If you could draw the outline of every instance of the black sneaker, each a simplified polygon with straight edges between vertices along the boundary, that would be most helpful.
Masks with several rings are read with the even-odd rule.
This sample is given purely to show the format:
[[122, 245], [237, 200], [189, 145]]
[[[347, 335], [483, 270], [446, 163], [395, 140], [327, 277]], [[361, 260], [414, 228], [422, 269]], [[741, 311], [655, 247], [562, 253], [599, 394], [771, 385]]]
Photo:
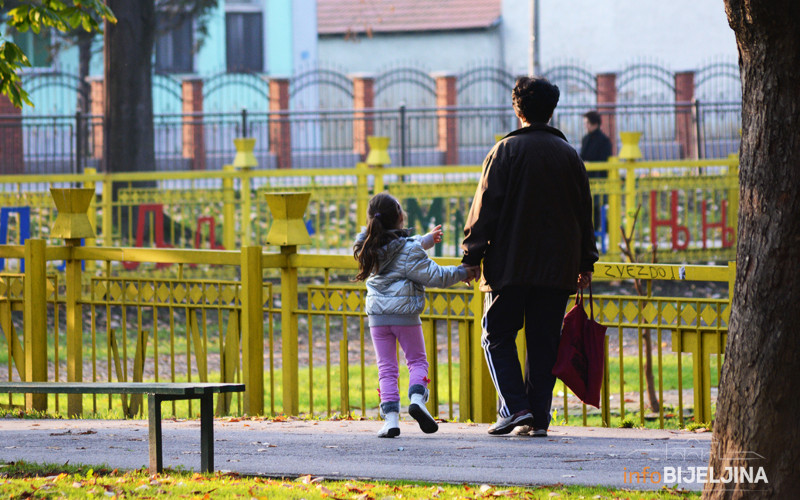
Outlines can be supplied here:
[[536, 429], [531, 432], [531, 436], [536, 437], [546, 437], [548, 436], [547, 431], [546, 429]]
[[492, 435], [502, 435], [510, 433], [515, 427], [525, 425], [533, 426], [533, 416], [530, 410], [522, 410], [510, 416], [499, 420], [489, 427], [488, 433]]

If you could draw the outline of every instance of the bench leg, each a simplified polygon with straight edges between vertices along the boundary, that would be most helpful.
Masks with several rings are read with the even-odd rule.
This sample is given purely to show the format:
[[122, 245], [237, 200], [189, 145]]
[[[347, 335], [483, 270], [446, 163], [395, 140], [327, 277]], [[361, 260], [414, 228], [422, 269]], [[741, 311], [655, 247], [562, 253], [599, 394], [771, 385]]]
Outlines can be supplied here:
[[162, 450], [161, 413], [161, 399], [158, 395], [148, 394], [148, 401], [149, 427], [149, 472], [153, 474], [162, 472], [163, 467]]
[[213, 430], [213, 394], [206, 394], [201, 397], [201, 466], [201, 472], [208, 473], [213, 472], [214, 468], [214, 453]]

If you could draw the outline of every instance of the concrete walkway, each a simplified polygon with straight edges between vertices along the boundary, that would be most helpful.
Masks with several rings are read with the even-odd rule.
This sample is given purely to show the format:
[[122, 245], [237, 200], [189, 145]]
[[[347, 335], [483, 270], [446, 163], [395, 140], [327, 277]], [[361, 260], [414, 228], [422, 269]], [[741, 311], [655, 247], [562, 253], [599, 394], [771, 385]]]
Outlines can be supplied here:
[[[290, 477], [308, 474], [329, 478], [400, 479], [456, 483], [532, 485], [563, 483], [649, 489], [657, 489], [665, 484], [626, 482], [626, 474], [648, 468], [663, 475], [665, 467], [705, 467], [708, 463], [712, 434], [681, 431], [564, 427], [552, 427], [548, 438], [511, 436], [495, 437], [487, 434], [487, 424], [441, 423], [439, 433], [424, 435], [412, 420], [401, 422], [401, 436], [393, 439], [379, 439], [374, 435], [382, 423], [375, 421], [319, 421], [291, 420], [285, 422], [219, 419], [215, 421], [215, 469], [249, 474]], [[1, 419], [0, 424], [0, 460], [102, 465], [128, 469], [145, 467], [148, 461], [147, 422], [143, 420], [114, 421], [102, 420], [35, 420]], [[164, 420], [163, 426], [164, 466], [200, 470], [199, 420], [177, 421]], [[684, 489], [701, 489], [701, 484], [677, 484]]]

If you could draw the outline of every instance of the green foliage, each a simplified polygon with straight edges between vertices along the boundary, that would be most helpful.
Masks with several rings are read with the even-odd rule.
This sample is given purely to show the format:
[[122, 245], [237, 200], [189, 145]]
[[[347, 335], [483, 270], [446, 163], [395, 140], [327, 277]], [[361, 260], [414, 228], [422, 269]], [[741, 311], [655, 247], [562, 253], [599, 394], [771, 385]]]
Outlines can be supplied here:
[[[102, 0], [75, 0], [69, 1], [51, 0], [7, 2], [12, 7], [6, 14], [5, 23], [12, 29], [22, 33], [30, 30], [37, 35], [44, 29], [53, 29], [63, 32], [78, 29], [88, 31], [101, 31], [101, 24], [104, 20], [116, 22], [114, 15]], [[18, 73], [23, 67], [30, 67], [30, 62], [21, 49], [11, 41], [3, 38], [0, 47], [0, 92], [8, 97], [13, 104], [19, 107], [23, 104], [33, 105], [23, 88]], [[0, 0], [0, 9], [6, 6], [6, 1]]]
[[633, 418], [629, 417], [625, 417], [619, 424], [618, 427], [621, 428], [632, 428], [636, 427], [636, 422]]
[[686, 430], [694, 432], [701, 429], [707, 431], [712, 431], [712, 422], [692, 422], [686, 425]]

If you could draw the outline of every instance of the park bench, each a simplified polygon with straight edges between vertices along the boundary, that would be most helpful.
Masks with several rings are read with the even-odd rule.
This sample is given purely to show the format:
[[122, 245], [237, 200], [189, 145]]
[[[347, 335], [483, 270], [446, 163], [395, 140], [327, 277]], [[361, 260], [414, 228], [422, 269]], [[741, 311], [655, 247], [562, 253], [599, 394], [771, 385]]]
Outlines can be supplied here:
[[0, 393], [49, 394], [140, 394], [148, 396], [149, 460], [149, 469], [151, 473], [161, 472], [163, 467], [162, 455], [161, 402], [196, 398], [200, 400], [201, 440], [201, 472], [212, 472], [214, 468], [213, 433], [213, 395], [219, 393], [241, 392], [245, 390], [245, 384], [223, 383], [84, 383], [39, 382], [0, 382]]

